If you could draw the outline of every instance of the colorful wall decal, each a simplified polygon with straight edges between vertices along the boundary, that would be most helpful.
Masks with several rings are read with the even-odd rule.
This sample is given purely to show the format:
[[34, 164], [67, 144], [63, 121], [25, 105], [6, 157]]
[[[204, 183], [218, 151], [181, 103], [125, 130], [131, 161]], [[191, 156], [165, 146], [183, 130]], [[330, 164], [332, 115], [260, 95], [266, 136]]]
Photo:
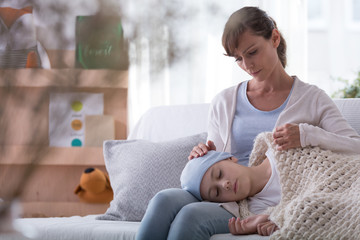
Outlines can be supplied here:
[[80, 147], [84, 146], [85, 128], [85, 116], [90, 115], [103, 115], [104, 104], [103, 95], [102, 93], [77, 93], [74, 92], [70, 93], [50, 93], [49, 118], [49, 145], [56, 147]]

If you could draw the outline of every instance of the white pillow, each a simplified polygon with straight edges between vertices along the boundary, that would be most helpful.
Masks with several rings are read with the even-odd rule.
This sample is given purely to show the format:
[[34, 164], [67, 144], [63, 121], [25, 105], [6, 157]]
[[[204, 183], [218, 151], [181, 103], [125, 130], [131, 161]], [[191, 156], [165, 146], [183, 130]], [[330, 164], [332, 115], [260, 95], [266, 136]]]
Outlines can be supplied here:
[[180, 188], [180, 175], [187, 162], [187, 158], [192, 148], [200, 142], [206, 142], [207, 133], [203, 133], [195, 135], [165, 142], [152, 142], [145, 140], [109, 140], [104, 142], [104, 155], [106, 167], [114, 193], [114, 198], [111, 202], [109, 207], [104, 215], [99, 215], [96, 219], [103, 220], [136, 221], [141, 221], [150, 200], [155, 194], [161, 190], [168, 188]]

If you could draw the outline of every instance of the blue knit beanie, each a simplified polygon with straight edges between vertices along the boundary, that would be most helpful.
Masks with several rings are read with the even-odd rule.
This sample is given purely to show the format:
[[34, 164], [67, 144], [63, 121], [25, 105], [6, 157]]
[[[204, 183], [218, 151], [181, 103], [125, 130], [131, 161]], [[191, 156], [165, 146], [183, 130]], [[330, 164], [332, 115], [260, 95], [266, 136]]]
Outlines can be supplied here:
[[202, 201], [200, 190], [200, 185], [203, 177], [207, 170], [213, 165], [218, 162], [229, 158], [233, 156], [229, 153], [225, 152], [210, 151], [202, 157], [195, 158], [189, 161], [188, 162], [183, 170], [180, 178], [181, 184], [181, 188], [189, 192], [197, 198]]

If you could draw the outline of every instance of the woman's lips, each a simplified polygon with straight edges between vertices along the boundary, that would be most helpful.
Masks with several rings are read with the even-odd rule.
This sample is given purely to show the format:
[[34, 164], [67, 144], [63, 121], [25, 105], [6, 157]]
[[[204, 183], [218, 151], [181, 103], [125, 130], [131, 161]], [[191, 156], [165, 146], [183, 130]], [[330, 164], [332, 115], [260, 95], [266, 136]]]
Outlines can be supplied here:
[[250, 75], [254, 76], [258, 75], [261, 71], [262, 70], [258, 70], [258, 71], [250, 73]]

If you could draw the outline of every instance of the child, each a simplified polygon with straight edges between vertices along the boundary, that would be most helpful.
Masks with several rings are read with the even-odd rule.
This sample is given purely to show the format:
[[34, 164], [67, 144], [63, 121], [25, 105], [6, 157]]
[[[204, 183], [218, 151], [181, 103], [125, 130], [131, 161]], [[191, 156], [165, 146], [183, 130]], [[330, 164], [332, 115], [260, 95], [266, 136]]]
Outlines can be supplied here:
[[359, 222], [360, 218], [360, 154], [351, 154], [337, 153], [316, 147], [311, 147], [292, 149], [285, 151], [277, 151], [271, 132], [258, 135], [254, 142], [254, 147], [250, 157], [250, 168], [235, 164], [235, 160], [231, 154], [210, 151], [210, 155], [189, 161], [183, 171], [181, 178], [182, 187], [200, 200], [204, 200], [221, 202], [226, 201], [239, 201], [234, 208], [226, 208], [226, 202], [223, 207], [234, 215], [239, 215], [243, 220], [233, 218], [229, 220], [229, 231], [234, 234], [241, 234], [258, 233], [262, 235], [271, 235], [277, 239], [308, 239], [312, 238], [331, 239], [357, 239], [360, 234]]
[[[251, 213], [256, 214], [261, 214], [269, 207], [277, 205], [280, 201], [281, 193], [279, 180], [279, 176], [277, 172], [273, 155], [271, 150], [266, 151], [266, 157], [263, 162], [256, 166], [248, 167], [238, 164], [236, 158], [229, 153], [223, 152], [210, 151], [202, 157], [196, 158], [188, 162], [183, 171], [180, 179], [182, 188], [190, 193], [200, 200], [204, 200], [214, 202], [233, 202], [248, 199], [248, 206]], [[258, 233], [261, 235], [270, 235], [277, 226], [268, 220], [268, 215], [256, 215], [243, 220], [233, 218], [229, 220], [229, 229], [232, 234], [245, 234]]]

